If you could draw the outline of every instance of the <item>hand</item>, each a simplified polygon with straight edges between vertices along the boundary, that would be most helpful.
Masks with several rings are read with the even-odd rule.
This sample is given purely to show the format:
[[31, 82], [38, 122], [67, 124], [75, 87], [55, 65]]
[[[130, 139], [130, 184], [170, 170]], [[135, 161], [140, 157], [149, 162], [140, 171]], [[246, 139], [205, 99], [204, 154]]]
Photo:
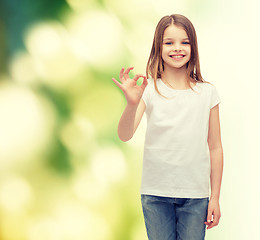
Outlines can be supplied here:
[[[217, 199], [210, 199], [208, 206], [208, 209], [207, 222], [204, 222], [204, 224], [208, 225], [207, 229], [213, 228], [214, 227], [218, 225], [220, 217], [221, 217], [219, 202], [219, 200]], [[211, 221], [212, 219], [212, 215], [213, 217], [213, 221]]]
[[[134, 104], [134, 105], [139, 103], [143, 94], [144, 90], [146, 87], [148, 83], [146, 77], [146, 76], [139, 74], [135, 75], [133, 79], [132, 80], [129, 76], [130, 69], [131, 70], [134, 68], [132, 67], [128, 67], [124, 73], [124, 68], [121, 69], [119, 77], [121, 82], [120, 84], [116, 79], [112, 78], [112, 79], [117, 86], [122, 90], [125, 96], [128, 103], [130, 104]], [[140, 86], [138, 85], [137, 84], [137, 80], [141, 77], [143, 78], [143, 82]]]

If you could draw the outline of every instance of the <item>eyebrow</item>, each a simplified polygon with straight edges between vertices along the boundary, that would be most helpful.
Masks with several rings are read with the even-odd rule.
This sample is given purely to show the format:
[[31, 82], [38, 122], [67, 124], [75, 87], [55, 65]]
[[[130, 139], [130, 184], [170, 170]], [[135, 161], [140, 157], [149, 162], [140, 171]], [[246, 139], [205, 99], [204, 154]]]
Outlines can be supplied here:
[[[165, 38], [162, 40], [172, 40], [174, 38]], [[184, 40], [189, 40], [189, 38], [183, 38], [185, 39], [181, 39]]]

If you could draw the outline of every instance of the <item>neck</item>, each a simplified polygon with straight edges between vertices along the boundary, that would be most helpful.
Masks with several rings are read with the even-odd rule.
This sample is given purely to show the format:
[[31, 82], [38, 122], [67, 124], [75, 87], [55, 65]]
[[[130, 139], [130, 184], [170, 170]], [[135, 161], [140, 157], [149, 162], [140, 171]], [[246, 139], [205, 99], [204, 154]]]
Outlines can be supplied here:
[[188, 77], [186, 73], [186, 66], [184, 66], [181, 68], [174, 68], [165, 66], [165, 68], [161, 78], [162, 78], [162, 80], [167, 82], [177, 87], [186, 87], [187, 85]]

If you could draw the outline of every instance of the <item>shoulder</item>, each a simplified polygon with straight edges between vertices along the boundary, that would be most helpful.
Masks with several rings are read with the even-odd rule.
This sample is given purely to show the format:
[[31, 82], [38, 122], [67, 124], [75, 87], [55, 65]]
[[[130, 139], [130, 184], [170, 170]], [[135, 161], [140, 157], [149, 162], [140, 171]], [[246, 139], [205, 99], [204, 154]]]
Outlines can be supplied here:
[[202, 82], [198, 82], [198, 86], [199, 86], [206, 90], [211, 92], [212, 91], [216, 90], [216, 89], [215, 85], [210, 82], [206, 81]]
[[197, 88], [200, 94], [201, 92], [202, 94], [202, 96], [206, 97], [208, 99], [212, 99], [217, 98], [218, 94], [217, 88], [216, 87], [213, 83], [206, 81], [202, 82], [198, 82], [197, 86], [198, 86]]
[[152, 78], [148, 78], [147, 81], [148, 81], [148, 85], [154, 85], [154, 80]]
[[147, 81], [148, 83], [146, 88], [148, 89], [146, 90], [152, 91], [153, 88], [154, 90], [154, 80], [150, 78], [148, 78]]

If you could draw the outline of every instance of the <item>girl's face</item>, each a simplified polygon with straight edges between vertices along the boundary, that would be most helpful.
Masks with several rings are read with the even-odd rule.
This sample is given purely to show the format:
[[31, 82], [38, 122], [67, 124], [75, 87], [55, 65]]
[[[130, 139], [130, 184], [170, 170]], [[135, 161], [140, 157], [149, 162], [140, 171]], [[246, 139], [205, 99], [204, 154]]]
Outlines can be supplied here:
[[186, 31], [182, 28], [172, 24], [165, 29], [163, 37], [162, 56], [162, 57], [164, 64], [164, 69], [169, 68], [186, 68], [186, 63], [190, 60], [191, 52], [191, 47]]

